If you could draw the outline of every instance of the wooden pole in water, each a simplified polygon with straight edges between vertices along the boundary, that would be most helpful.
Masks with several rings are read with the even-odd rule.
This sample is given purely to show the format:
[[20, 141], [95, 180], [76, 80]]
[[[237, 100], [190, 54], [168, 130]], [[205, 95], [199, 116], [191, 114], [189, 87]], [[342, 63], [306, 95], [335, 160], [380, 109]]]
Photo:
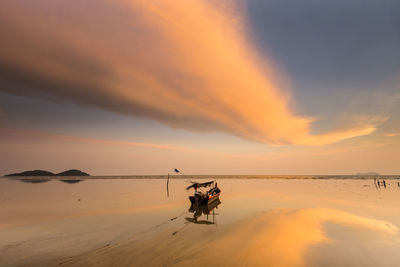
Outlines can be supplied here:
[[168, 172], [167, 183], [167, 197], [169, 197], [169, 180], [170, 176]]

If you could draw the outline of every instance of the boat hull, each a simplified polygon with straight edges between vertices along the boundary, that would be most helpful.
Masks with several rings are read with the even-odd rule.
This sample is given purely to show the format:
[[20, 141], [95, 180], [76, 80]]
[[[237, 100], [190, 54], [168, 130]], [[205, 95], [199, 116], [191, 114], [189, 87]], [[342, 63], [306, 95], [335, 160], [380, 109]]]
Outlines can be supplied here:
[[219, 197], [220, 193], [214, 195], [213, 196], [207, 195], [200, 199], [196, 202], [196, 197], [192, 196], [189, 196], [189, 201], [190, 199], [191, 204], [195, 204], [199, 205], [211, 203], [220, 198]]

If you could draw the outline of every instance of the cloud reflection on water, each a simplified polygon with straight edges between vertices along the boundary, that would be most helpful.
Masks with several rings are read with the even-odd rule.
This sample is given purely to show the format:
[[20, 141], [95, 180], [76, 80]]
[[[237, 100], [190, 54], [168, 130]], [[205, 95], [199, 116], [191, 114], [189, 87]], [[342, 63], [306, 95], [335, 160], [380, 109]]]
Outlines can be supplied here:
[[[397, 227], [390, 223], [385, 221], [357, 216], [350, 213], [332, 209], [318, 208], [308, 209], [275, 209], [253, 215], [241, 221], [222, 227], [216, 227], [212, 225], [198, 225], [190, 224], [176, 234], [171, 234], [171, 229], [159, 234], [151, 239], [127, 242], [104, 250], [86, 254], [72, 263], [79, 265], [102, 265], [106, 266], [112, 263], [121, 266], [132, 264], [148, 264], [156, 266], [164, 265], [185, 266], [200, 266], [204, 265], [213, 266], [309, 266], [314, 264], [318, 266], [329, 264], [322, 255], [330, 255], [330, 251], [336, 251], [335, 244], [340, 244], [336, 237], [342, 238], [340, 234], [332, 236], [327, 225], [333, 224], [341, 227], [346, 234], [348, 243], [352, 250], [347, 252], [357, 257], [361, 253], [367, 252], [364, 245], [356, 242], [360, 240], [351, 238], [353, 232], [362, 231], [368, 233], [366, 242], [374, 245], [376, 240], [388, 238], [393, 239], [398, 231]], [[368, 251], [366, 258], [379, 257], [381, 250]], [[399, 243], [393, 242], [391, 246], [399, 248]]]
[[[305, 260], [306, 251], [315, 245], [322, 243], [327, 244], [335, 241], [335, 237], [330, 237], [324, 226], [327, 222], [341, 225], [352, 228], [360, 228], [372, 231], [377, 235], [391, 235], [397, 233], [398, 229], [393, 224], [384, 221], [366, 218], [354, 215], [349, 213], [331, 209], [318, 209], [302, 209], [298, 210], [282, 209], [277, 209], [259, 214], [250, 218], [237, 225], [232, 226], [223, 233], [219, 238], [204, 249], [204, 253], [208, 255], [216, 252], [215, 257], [219, 259], [221, 265], [240, 265], [240, 263], [245, 263], [251, 266], [265, 266], [265, 264], [272, 266], [308, 266]], [[202, 263], [204, 259], [198, 259], [198, 263]]]

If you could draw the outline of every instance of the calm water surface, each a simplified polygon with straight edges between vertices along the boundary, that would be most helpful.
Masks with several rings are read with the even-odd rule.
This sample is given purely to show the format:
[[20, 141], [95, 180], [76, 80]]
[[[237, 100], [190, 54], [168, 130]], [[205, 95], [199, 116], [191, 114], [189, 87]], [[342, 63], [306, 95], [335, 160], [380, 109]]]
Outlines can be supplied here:
[[[373, 180], [331, 179], [219, 179], [218, 184], [222, 191], [219, 205], [195, 220], [193, 213], [189, 212], [188, 192], [184, 189], [189, 184], [183, 179], [171, 179], [169, 185], [169, 198], [166, 191], [166, 181], [162, 179], [88, 179], [80, 181], [41, 180], [27, 181], [0, 178], [0, 266], [39, 265], [52, 259], [62, 260], [85, 252], [131, 240], [146, 240], [167, 232], [173, 238], [184, 240], [185, 236], [205, 229], [215, 231], [215, 240], [207, 242], [207, 247], [217, 246], [223, 240], [226, 251], [220, 250], [222, 254], [238, 251], [237, 244], [245, 234], [249, 243], [241, 248], [233, 264], [241, 265], [239, 260], [245, 260], [248, 264], [284, 266], [302, 265], [313, 266], [400, 266], [400, 238], [398, 230], [400, 226], [400, 188], [395, 180], [388, 180], [387, 187], [376, 188]], [[185, 261], [176, 259], [170, 265], [178, 264]], [[195, 260], [191, 264], [201, 264], [201, 259]]]

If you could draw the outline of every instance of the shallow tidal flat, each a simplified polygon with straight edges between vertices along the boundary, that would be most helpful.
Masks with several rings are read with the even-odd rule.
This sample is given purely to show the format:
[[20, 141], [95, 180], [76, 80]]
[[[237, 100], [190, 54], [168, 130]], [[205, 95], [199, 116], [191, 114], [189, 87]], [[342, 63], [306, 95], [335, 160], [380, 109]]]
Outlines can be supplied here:
[[208, 210], [195, 213], [189, 211], [188, 193], [184, 188], [189, 184], [183, 179], [171, 179], [169, 183], [169, 198], [166, 191], [166, 181], [162, 179], [68, 179], [30, 180], [0, 178], [0, 266], [189, 266], [233, 266], [398, 266], [400, 262], [400, 188], [395, 180], [386, 180], [387, 187], [376, 188], [373, 179], [230, 179], [225, 177], [217, 180], [222, 192], [219, 202]]

